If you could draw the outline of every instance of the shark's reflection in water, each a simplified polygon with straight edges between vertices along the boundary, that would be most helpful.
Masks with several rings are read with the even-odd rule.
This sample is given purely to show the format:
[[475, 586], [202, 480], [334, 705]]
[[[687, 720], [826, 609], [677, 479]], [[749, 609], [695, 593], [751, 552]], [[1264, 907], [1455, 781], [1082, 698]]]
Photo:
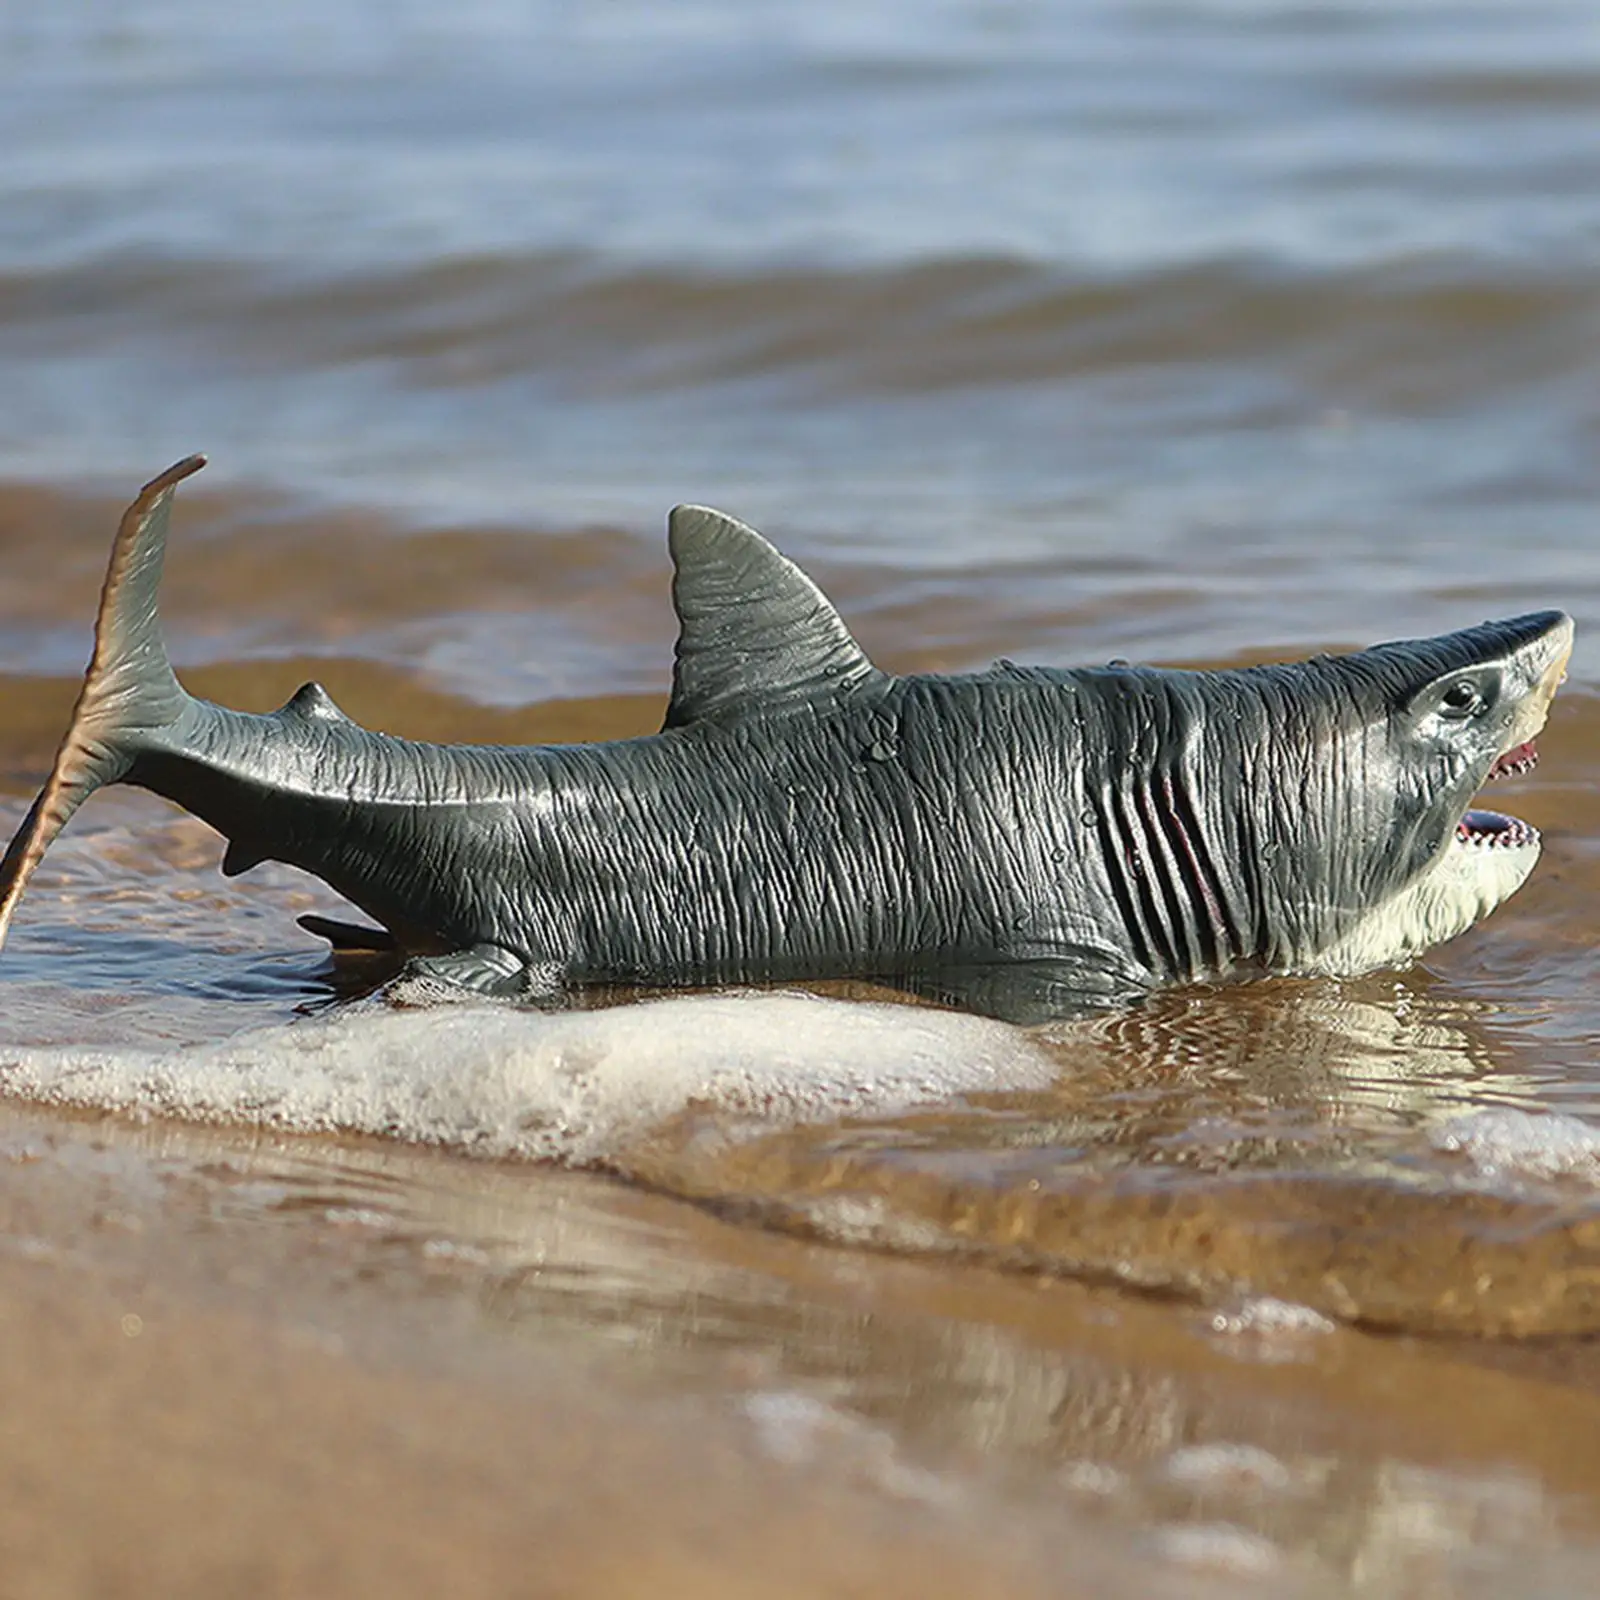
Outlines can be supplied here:
[[[1334, 985], [1314, 982], [1162, 997], [1137, 1010], [1042, 1031], [1061, 1069], [1052, 1088], [886, 1118], [736, 1137], [710, 1137], [715, 1111], [691, 1108], [672, 1139], [651, 1141], [638, 1170], [654, 1182], [807, 1234], [897, 1250], [945, 1254], [1211, 1300], [1244, 1294], [1279, 1295], [1335, 1317], [1387, 1328], [1506, 1336], [1600, 1329], [1600, 1191], [1551, 1176], [1537, 1158], [1515, 1175], [1474, 1165], [1453, 1132], [1490, 1108], [1538, 1105], [1538, 1075], [1521, 1069], [1492, 1034], [1493, 1010], [1432, 987], [1423, 975]], [[1568, 1139], [1572, 1119], [1524, 1117], [1524, 1137], [1536, 1158], [1541, 1128]]]

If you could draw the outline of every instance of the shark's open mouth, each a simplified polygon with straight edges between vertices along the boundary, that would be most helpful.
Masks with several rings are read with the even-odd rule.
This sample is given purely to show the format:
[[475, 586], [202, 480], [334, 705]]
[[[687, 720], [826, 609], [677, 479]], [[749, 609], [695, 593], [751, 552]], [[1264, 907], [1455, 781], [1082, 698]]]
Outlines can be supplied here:
[[[1457, 826], [1456, 837], [1461, 843], [1480, 848], [1514, 849], [1539, 844], [1540, 836], [1538, 829], [1520, 819], [1496, 812], [1476, 809], [1467, 812]], [[1494, 762], [1487, 775], [1487, 782], [1523, 775], [1534, 770], [1539, 758], [1535, 740], [1529, 739], [1502, 753]]]

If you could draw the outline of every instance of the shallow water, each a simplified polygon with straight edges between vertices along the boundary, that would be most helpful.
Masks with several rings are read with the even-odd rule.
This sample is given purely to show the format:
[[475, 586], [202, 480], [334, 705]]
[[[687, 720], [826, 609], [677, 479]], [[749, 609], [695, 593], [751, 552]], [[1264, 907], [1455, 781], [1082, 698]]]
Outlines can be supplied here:
[[[387, 1010], [329, 967], [291, 919], [337, 901], [284, 868], [223, 881], [208, 830], [137, 794], [98, 796], [49, 856], [0, 965], [0, 1135], [58, 1179], [29, 1234], [51, 1251], [86, 1141], [106, 1143], [123, 1200], [193, 1186], [235, 1250], [326, 1314], [338, 1291], [274, 1252], [274, 1218], [329, 1230], [339, 1274], [379, 1285], [347, 1319], [355, 1346], [390, 1318], [421, 1322], [445, 1271], [459, 1365], [503, 1377], [489, 1327], [555, 1341], [575, 1372], [592, 1340], [645, 1352], [662, 1396], [720, 1395], [811, 1483], [863, 1474], [890, 1498], [973, 1494], [1038, 1532], [1070, 1501], [1133, 1594], [1159, 1570], [1382, 1594], [1590, 1584], [1600, 1458], [1587, 1443], [1600, 1315], [1600, 1015], [1592, 912], [1600, 882], [1600, 561], [1591, 524], [1599, 460], [1600, 38], [1588, 8], [1259, 3], [585, 7], [287, 6], [249, 22], [182, 1], [128, 10], [79, 1], [0, 17], [0, 825], [18, 821], [66, 720], [115, 511], [139, 480], [196, 447], [215, 464], [182, 492], [164, 599], [174, 657], [196, 693], [263, 710], [315, 675], [358, 720], [426, 738], [510, 741], [620, 737], [658, 724], [673, 641], [661, 518], [675, 500], [718, 503], [763, 527], [820, 579], [874, 657], [893, 670], [965, 669], [991, 660], [1235, 662], [1436, 631], [1553, 604], [1577, 616], [1579, 645], [1533, 772], [1494, 798], [1546, 832], [1533, 881], [1487, 924], [1403, 974], [1166, 995], [1136, 1011], [1028, 1033], [866, 994], [667, 999], [561, 1015]], [[191, 1242], [183, 1204], [151, 1204], [147, 1250], [175, 1274]], [[552, 1157], [600, 1168], [604, 1181], [531, 1164]]]

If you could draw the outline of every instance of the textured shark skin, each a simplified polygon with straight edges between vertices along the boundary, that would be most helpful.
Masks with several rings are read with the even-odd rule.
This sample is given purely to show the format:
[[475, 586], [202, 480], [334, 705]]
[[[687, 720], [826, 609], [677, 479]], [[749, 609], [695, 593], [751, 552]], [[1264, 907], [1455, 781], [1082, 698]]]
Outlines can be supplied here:
[[1467, 809], [1496, 762], [1537, 733], [1571, 647], [1572, 623], [1555, 611], [1297, 664], [1215, 672], [997, 667], [975, 675], [894, 677], [873, 667], [817, 587], [755, 532], [714, 510], [680, 506], [669, 519], [680, 637], [666, 726], [655, 736], [589, 745], [513, 748], [421, 744], [358, 727], [313, 683], [271, 716], [244, 715], [188, 696], [168, 666], [156, 602], [174, 487], [204, 462], [190, 457], [148, 484], [122, 519], [102, 600], [94, 660], [50, 780], [0, 865], [0, 939], [43, 851], [88, 793], [111, 781], [141, 785], [201, 816], [228, 839], [225, 873], [275, 858], [313, 872], [381, 925], [381, 933], [306, 919], [336, 943], [389, 943], [432, 978], [495, 993], [540, 994], [591, 981], [682, 985], [859, 975], [1020, 1018], [1058, 1013], [1175, 983], [1358, 969], [1401, 960], [1472, 923], [1525, 879], [1539, 848], [1531, 828]]

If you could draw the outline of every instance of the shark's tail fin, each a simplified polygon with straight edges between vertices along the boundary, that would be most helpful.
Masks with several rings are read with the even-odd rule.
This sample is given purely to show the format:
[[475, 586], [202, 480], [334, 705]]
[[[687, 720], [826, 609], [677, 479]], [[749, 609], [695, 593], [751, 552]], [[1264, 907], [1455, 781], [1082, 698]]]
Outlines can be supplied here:
[[0, 945], [24, 888], [51, 843], [89, 793], [126, 775], [145, 737], [172, 723], [188, 701], [168, 661], [159, 615], [158, 597], [171, 504], [176, 485], [206, 464], [197, 454], [175, 464], [146, 485], [121, 518], [101, 598], [92, 659], [49, 778], [0, 863]]

